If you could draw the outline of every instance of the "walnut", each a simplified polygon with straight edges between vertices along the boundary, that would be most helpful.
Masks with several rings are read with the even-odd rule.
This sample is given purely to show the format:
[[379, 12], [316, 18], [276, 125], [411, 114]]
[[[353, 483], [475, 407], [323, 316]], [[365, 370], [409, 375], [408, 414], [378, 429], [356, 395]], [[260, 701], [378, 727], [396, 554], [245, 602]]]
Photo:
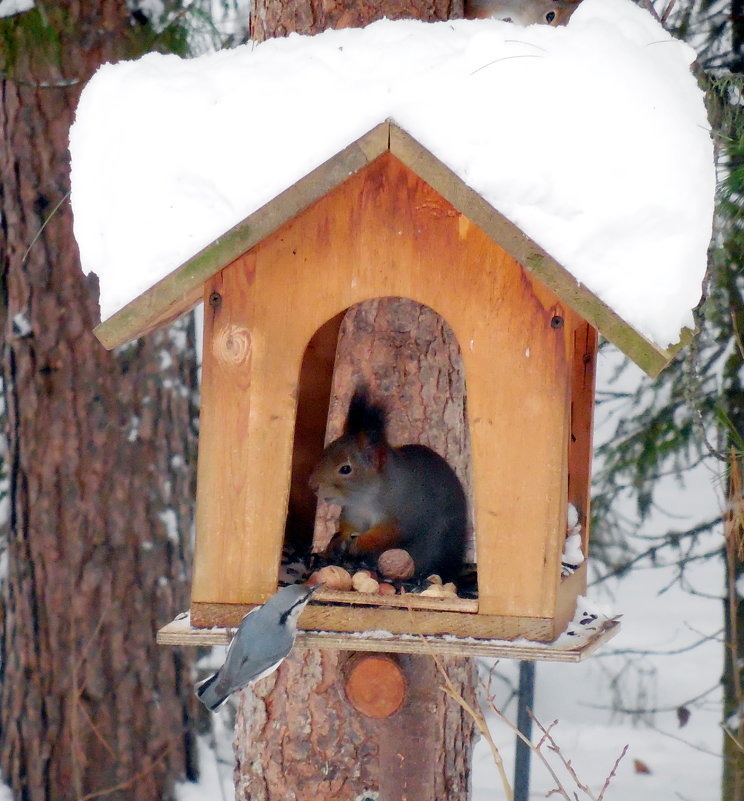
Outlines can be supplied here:
[[335, 590], [347, 591], [352, 589], [352, 578], [349, 572], [340, 566], [333, 565], [329, 565], [314, 572], [309, 579], [307, 583], [312, 585], [317, 584], [324, 584], [326, 589]]
[[412, 577], [415, 571], [415, 567], [413, 559], [407, 551], [403, 549], [389, 549], [381, 554], [378, 560], [378, 568], [381, 574], [389, 579], [403, 581]]

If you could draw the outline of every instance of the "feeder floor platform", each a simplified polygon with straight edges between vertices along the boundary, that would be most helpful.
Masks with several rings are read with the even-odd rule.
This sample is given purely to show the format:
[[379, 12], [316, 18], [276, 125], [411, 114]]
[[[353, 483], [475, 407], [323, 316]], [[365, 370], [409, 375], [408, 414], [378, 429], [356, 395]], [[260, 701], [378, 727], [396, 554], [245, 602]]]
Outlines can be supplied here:
[[[466, 638], [447, 635], [393, 635], [387, 632], [375, 631], [354, 634], [314, 631], [297, 631], [296, 647], [328, 648], [338, 650], [418, 653], [457, 656], [474, 656], [523, 660], [570, 662], [582, 661], [617, 634], [621, 623], [616, 619], [606, 619], [594, 627], [577, 632], [573, 638], [562, 634], [554, 643], [533, 642], [522, 639], [512, 641]], [[193, 628], [188, 613], [182, 613], [173, 621], [160, 629], [157, 634], [157, 642], [162, 645], [189, 645], [193, 646], [228, 645], [235, 631], [232, 627]]]

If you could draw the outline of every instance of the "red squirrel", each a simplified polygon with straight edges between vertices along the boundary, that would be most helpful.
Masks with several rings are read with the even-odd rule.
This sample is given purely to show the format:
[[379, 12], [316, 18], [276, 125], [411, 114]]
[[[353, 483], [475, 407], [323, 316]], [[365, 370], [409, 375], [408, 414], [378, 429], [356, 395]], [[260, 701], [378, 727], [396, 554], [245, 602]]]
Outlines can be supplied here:
[[385, 438], [386, 416], [383, 406], [371, 402], [367, 388], [363, 386], [357, 389], [350, 403], [343, 435], [328, 445], [309, 479], [310, 487], [325, 501], [341, 505], [340, 530], [329, 545], [330, 550], [340, 547], [357, 556], [377, 554], [392, 548], [404, 548], [413, 559], [416, 579], [437, 573], [446, 581], [456, 578], [462, 568], [467, 520], [467, 508], [464, 490], [454, 471], [440, 455], [424, 445], [414, 444], [392, 447]]
[[538, 24], [554, 26], [565, 25], [573, 12], [582, 0], [467, 0], [465, 4], [465, 17], [471, 19], [492, 18], [521, 25]]

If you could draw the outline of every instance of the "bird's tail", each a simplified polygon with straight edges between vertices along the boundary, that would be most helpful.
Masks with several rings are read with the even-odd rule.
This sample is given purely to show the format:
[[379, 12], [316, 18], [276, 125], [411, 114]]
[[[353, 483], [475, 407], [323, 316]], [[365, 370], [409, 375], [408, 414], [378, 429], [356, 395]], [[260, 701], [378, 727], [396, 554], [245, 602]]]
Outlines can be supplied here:
[[214, 711], [226, 701], [229, 694], [222, 694], [215, 685], [219, 674], [220, 673], [216, 673], [205, 680], [198, 685], [196, 689], [196, 695], [209, 711]]

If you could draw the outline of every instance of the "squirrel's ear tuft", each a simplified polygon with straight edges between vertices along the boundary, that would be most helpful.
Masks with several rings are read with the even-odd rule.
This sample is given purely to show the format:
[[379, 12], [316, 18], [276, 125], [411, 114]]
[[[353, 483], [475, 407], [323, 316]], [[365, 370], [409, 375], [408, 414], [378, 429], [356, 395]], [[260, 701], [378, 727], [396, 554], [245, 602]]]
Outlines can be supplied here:
[[384, 409], [381, 405], [372, 403], [370, 399], [369, 390], [367, 384], [361, 384], [355, 391], [350, 403], [345, 429], [345, 434], [357, 437], [361, 434], [365, 435], [369, 443], [375, 445], [384, 441], [384, 437], [386, 418]]

